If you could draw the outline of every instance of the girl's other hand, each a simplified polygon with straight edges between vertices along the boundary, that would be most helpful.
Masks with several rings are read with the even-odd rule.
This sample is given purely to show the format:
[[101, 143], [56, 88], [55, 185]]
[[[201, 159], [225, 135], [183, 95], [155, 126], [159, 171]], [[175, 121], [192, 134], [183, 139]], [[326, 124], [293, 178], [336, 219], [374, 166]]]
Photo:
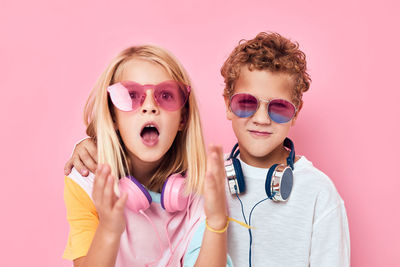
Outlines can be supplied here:
[[221, 146], [211, 145], [209, 147], [209, 152], [207, 158], [207, 167], [205, 180], [204, 185], [204, 198], [205, 202], [204, 207], [208, 225], [215, 229], [220, 229], [224, 228], [227, 222], [227, 208], [226, 203], [225, 182], [226, 178], [224, 164], [222, 148]]
[[119, 199], [114, 192], [114, 183], [115, 179], [113, 175], [111, 175], [111, 170], [108, 165], [104, 164], [99, 166], [96, 171], [95, 176], [93, 190], [92, 195], [95, 206], [99, 216], [99, 222], [98, 231], [103, 231], [108, 234], [112, 234], [119, 237], [125, 229], [125, 222], [124, 209], [127, 198], [127, 194], [123, 193]]
[[64, 174], [69, 175], [73, 167], [75, 167], [79, 173], [83, 176], [88, 176], [89, 172], [88, 169], [93, 173], [95, 173], [97, 166], [97, 148], [96, 144], [92, 138], [86, 138], [77, 144], [75, 147], [72, 155], [65, 165], [64, 170]]

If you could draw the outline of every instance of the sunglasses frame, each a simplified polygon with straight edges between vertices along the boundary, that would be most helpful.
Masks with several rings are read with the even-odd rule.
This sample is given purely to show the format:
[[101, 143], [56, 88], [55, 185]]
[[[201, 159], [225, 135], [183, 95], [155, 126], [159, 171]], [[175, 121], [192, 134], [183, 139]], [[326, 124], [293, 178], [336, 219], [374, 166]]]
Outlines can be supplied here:
[[160, 104], [155, 96], [154, 92], [156, 87], [164, 83], [171, 82], [176, 83], [181, 88], [185, 88], [187, 93], [182, 106], [175, 110], [178, 110], [182, 108], [183, 108], [189, 99], [191, 90], [191, 86], [175, 80], [168, 80], [161, 82], [157, 84], [147, 84], [143, 85], [139, 83], [132, 81], [126, 80], [128, 81], [121, 81], [108, 86], [107, 91], [109, 95], [114, 106], [122, 111], [128, 111], [126, 112], [135, 111], [140, 108], [143, 104], [142, 102], [137, 108], [129, 110], [122, 109], [115, 105], [111, 96], [111, 91], [113, 86], [121, 86], [125, 88], [128, 92], [130, 92], [128, 87], [125, 85], [132, 84], [137, 85], [143, 88], [144, 96], [146, 97], [143, 99], [143, 103], [147, 97], [146, 92], [146, 91], [150, 89], [153, 91], [153, 100], [157, 103], [157, 107], [158, 106], [164, 110], [169, 111], [176, 111], [163, 108]]
[[[277, 123], [281, 124], [290, 122], [296, 115], [298, 110], [296, 106], [291, 102], [285, 99], [277, 98], [276, 98], [269, 100], [262, 99], [257, 97], [252, 94], [248, 93], [235, 93], [237, 94], [233, 94], [229, 99], [229, 107], [232, 113], [236, 115], [235, 116], [242, 118], [248, 118], [254, 115], [258, 110], [260, 106], [260, 102], [264, 102], [267, 103], [267, 114], [271, 120]], [[257, 100], [257, 107], [254, 112], [250, 115], [246, 117], [241, 117], [237, 115], [236, 114], [232, 109], [231, 105], [232, 103], [232, 98], [237, 95], [249, 95], [253, 97]], [[289, 103], [290, 104], [294, 107], [294, 112], [292, 116], [288, 121], [284, 122], [277, 122], [271, 118], [271, 117], [269, 113], [269, 105], [271, 101], [275, 101], [273, 100], [283, 100]]]

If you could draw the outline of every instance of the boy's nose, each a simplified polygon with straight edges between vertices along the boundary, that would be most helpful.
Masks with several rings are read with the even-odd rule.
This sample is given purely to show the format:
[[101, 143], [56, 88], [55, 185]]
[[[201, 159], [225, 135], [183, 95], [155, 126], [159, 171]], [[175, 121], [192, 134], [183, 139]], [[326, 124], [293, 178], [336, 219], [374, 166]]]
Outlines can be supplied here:
[[252, 119], [254, 123], [259, 124], [270, 124], [271, 122], [271, 120], [268, 114], [267, 109], [267, 103], [260, 103], [260, 105], [257, 111], [253, 114]]
[[143, 103], [141, 107], [141, 110], [142, 114], [158, 114], [159, 112], [159, 108], [154, 98], [153, 90], [148, 89], [146, 92], [146, 96]]

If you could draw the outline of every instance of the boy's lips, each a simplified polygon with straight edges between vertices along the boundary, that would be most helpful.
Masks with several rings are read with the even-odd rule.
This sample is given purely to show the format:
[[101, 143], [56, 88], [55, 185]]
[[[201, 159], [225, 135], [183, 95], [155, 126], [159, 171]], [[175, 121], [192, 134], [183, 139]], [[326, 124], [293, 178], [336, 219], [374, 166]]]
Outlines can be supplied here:
[[160, 133], [159, 128], [155, 122], [146, 122], [142, 127], [140, 134], [143, 144], [150, 147], [157, 145], [159, 138]]
[[271, 135], [271, 132], [266, 131], [254, 130], [247, 130], [249, 131], [251, 135], [258, 137], [267, 137]]

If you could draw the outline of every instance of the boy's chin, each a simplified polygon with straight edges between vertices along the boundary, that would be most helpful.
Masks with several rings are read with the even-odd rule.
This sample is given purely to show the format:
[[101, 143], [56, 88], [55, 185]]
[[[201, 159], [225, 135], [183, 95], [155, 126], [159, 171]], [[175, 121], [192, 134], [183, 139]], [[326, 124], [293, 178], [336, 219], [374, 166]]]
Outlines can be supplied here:
[[250, 142], [248, 143], [242, 143], [240, 147], [241, 151], [245, 150], [249, 157], [251, 157], [257, 159], [263, 159], [269, 156], [279, 145], [279, 143], [275, 145], [275, 144], [268, 142], [269, 143]]
[[263, 159], [267, 157], [268, 157], [268, 156], [271, 152], [271, 150], [264, 150], [266, 149], [263, 150], [251, 151], [248, 153], [250, 157], [254, 158], [255, 159]]

